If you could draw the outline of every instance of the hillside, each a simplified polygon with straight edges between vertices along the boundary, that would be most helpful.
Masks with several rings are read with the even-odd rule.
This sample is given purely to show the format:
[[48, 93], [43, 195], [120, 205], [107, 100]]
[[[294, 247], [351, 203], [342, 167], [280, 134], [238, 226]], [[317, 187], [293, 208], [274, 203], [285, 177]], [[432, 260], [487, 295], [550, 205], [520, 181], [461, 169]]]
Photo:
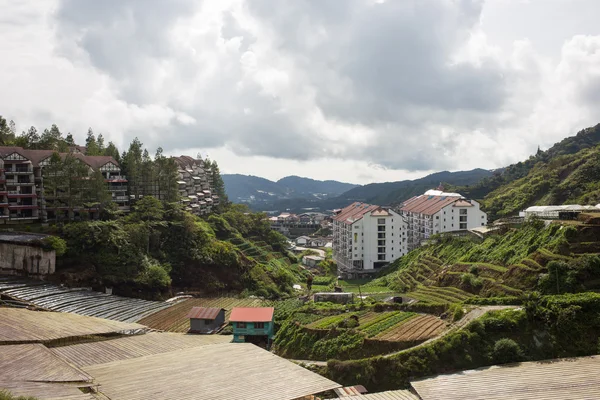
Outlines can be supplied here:
[[437, 303], [459, 302], [474, 295], [486, 297], [493, 296], [519, 296], [526, 292], [535, 290], [549, 294], [556, 294], [557, 288], [556, 278], [558, 273], [558, 290], [562, 293], [566, 291], [573, 292], [598, 289], [600, 274], [600, 225], [584, 224], [569, 226], [555, 224], [545, 227], [541, 222], [531, 222], [520, 228], [510, 229], [501, 234], [491, 236], [482, 241], [469, 237], [444, 237], [429, 245], [418, 248], [395, 262], [382, 276], [368, 285], [385, 286], [419, 300]]
[[229, 199], [237, 203], [246, 203], [255, 206], [260, 205], [268, 209], [274, 202], [284, 199], [314, 199], [318, 200], [339, 195], [357, 186], [357, 185], [330, 180], [325, 181], [321, 181], [295, 176], [291, 176], [285, 177], [275, 182], [259, 177], [236, 174], [222, 175], [222, 176]]
[[595, 205], [600, 202], [600, 124], [583, 130], [575, 136], [567, 138], [556, 144], [546, 151], [541, 151], [527, 160], [509, 166], [471, 186], [455, 186], [448, 189], [460, 192], [466, 196], [482, 200], [482, 204], [490, 219], [518, 214], [519, 211], [532, 205], [542, 205], [574, 203]]
[[389, 205], [396, 204], [416, 195], [421, 194], [427, 190], [435, 188], [441, 183], [455, 185], [472, 185], [493, 174], [489, 170], [475, 169], [470, 171], [449, 172], [445, 171], [432, 174], [418, 179], [393, 182], [375, 183], [355, 187], [335, 197], [323, 199], [285, 199], [272, 202], [268, 207], [254, 206], [257, 210], [290, 210], [296, 212], [306, 209], [317, 209], [323, 211], [343, 207], [354, 201], [359, 201], [382, 205]]

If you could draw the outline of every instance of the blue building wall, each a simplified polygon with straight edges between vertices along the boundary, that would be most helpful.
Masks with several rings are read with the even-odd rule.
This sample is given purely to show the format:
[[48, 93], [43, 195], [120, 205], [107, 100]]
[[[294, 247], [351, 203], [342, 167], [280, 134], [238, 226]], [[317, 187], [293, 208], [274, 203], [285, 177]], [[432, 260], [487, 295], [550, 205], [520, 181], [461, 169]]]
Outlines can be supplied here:
[[241, 327], [239, 322], [232, 322], [233, 327], [233, 331], [234, 337], [233, 342], [242, 343], [246, 341], [245, 338], [247, 336], [267, 336], [270, 344], [272, 340], [274, 335], [274, 325], [273, 321], [264, 323], [264, 328], [256, 328], [256, 323], [250, 322], [245, 323], [245, 327]]

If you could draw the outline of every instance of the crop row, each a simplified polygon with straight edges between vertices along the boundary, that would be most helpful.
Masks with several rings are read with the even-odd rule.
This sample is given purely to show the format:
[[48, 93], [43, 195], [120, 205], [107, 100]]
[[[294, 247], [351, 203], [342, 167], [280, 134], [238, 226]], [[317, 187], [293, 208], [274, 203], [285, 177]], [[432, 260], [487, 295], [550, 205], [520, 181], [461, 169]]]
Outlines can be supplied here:
[[366, 333], [368, 337], [373, 337], [384, 331], [401, 323], [416, 315], [415, 313], [409, 312], [400, 312], [395, 314], [389, 318], [387, 318], [380, 322], [372, 325], [365, 329], [361, 329], [362, 332]]
[[390, 318], [399, 313], [397, 310], [392, 312], [373, 313], [375, 314], [375, 317], [371, 316], [367, 319], [368, 318], [361, 318], [360, 325], [359, 329], [363, 331], [367, 329], [373, 325], [377, 324], [389, 318]]
[[351, 313], [345, 313], [337, 315], [326, 317], [312, 323], [307, 326], [315, 329], [327, 329], [338, 324], [339, 323], [349, 318], [354, 315], [359, 315], [358, 311]]

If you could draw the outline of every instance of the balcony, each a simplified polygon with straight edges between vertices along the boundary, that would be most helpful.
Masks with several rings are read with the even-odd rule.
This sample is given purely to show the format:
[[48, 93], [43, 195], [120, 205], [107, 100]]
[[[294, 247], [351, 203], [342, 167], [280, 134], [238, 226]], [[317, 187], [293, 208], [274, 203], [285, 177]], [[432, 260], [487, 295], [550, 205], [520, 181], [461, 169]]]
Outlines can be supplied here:
[[25, 205], [14, 203], [10, 204], [9, 202], [9, 209], [14, 210], [18, 210], [37, 209], [38, 207], [38, 205]]

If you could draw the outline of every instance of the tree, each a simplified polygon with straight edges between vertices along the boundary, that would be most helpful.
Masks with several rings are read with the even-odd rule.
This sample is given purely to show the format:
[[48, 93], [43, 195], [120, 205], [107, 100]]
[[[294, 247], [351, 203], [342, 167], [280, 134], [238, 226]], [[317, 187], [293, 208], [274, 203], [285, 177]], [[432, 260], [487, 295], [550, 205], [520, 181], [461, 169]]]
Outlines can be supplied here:
[[220, 204], [219, 210], [222, 210], [227, 206], [228, 200], [225, 190], [224, 182], [221, 176], [219, 167], [216, 161], [211, 161], [208, 159], [206, 159], [205, 164], [209, 172], [209, 180], [211, 180], [213, 185], [213, 192], [219, 196]]
[[69, 146], [74, 146], [75, 144], [74, 140], [73, 135], [69, 132], [66, 137], [65, 140], [66, 144]]
[[137, 137], [131, 142], [131, 143], [127, 152], [122, 155], [122, 167], [128, 180], [129, 188], [129, 193], [134, 196], [134, 200], [138, 200], [142, 192], [142, 144]]
[[114, 143], [110, 141], [104, 150], [104, 155], [107, 156], [112, 156], [116, 161], [120, 163], [121, 158], [118, 150]]
[[36, 149], [40, 141], [40, 136], [37, 130], [34, 126], [31, 126], [27, 132], [23, 131], [20, 136], [16, 140], [16, 145], [29, 149]]
[[59, 150], [60, 147], [66, 147], [61, 145], [61, 141], [63, 143], [62, 134], [57, 126], [54, 123], [49, 130], [45, 129], [40, 138], [39, 148], [49, 150]]
[[506, 338], [502, 338], [495, 342], [494, 348], [492, 354], [493, 359], [495, 363], [502, 364], [516, 362], [518, 362], [522, 360], [524, 356], [522, 349], [520, 347], [514, 340]]
[[133, 221], [162, 221], [164, 218], [164, 208], [163, 204], [159, 200], [152, 196], [146, 196], [141, 199], [137, 201], [133, 207], [133, 211], [130, 215], [130, 219]]
[[157, 181], [157, 196], [162, 200], [168, 202], [174, 202], [179, 200], [179, 193], [177, 181], [179, 176], [178, 171], [178, 167], [176, 163], [172, 158], [168, 158], [163, 155], [163, 150], [159, 147], [155, 155], [154, 162], [156, 173], [155, 178]]
[[99, 155], [105, 154], [104, 153], [105, 148], [103, 135], [100, 133], [97, 138], [96, 142], [98, 147]]
[[[12, 144], [15, 138], [13, 131], [13, 127], [8, 124], [6, 120], [0, 115], [0, 146], [7, 146]], [[10, 122], [14, 125], [13, 121]]]
[[101, 155], [100, 149], [94, 134], [91, 127], [90, 129], [89, 127], [86, 139], [86, 155], [90, 156], [94, 156]]

